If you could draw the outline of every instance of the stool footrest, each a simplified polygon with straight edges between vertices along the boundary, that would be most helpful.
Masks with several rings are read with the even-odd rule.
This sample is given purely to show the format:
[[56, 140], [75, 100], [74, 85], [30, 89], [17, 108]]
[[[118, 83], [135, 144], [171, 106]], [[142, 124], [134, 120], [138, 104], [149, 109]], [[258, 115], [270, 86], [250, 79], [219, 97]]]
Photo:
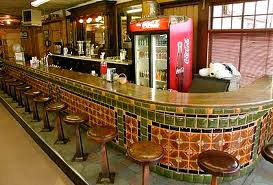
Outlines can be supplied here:
[[72, 162], [79, 162], [86, 161], [88, 157], [88, 153], [84, 153], [81, 155], [75, 154], [73, 158], [72, 157]]
[[61, 139], [63, 140], [59, 140], [57, 139], [54, 144], [65, 144], [70, 140], [66, 138]]
[[115, 176], [115, 172], [111, 172], [109, 176], [105, 175], [107, 174], [99, 173], [99, 175], [96, 182], [98, 184], [103, 184], [107, 183], [110, 184], [114, 184]]
[[55, 128], [53, 127], [47, 127], [49, 128], [44, 128], [39, 132], [50, 132]]

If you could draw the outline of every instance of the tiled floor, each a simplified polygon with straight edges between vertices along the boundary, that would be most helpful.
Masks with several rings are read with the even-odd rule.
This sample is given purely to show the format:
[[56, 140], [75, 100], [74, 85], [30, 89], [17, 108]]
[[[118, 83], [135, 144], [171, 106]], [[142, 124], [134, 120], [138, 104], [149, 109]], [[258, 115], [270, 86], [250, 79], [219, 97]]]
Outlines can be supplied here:
[[[71, 159], [75, 151], [75, 137], [74, 128], [64, 124], [65, 134], [70, 140], [66, 145], [54, 145], [56, 137], [56, 129], [49, 133], [41, 132], [40, 133], [42, 122], [31, 122], [31, 114], [25, 113], [23, 108], [16, 108], [16, 104], [12, 102], [11, 98], [4, 98], [16, 111], [42, 139], [50, 145], [67, 163], [81, 175], [81, 177], [91, 185], [95, 184], [96, 178], [100, 170], [100, 147], [93, 142], [86, 140], [86, 136], [84, 132], [82, 132], [85, 151], [90, 154], [86, 162], [71, 162]], [[117, 172], [115, 180], [115, 185], [137, 185], [141, 184], [141, 168], [121, 153], [108, 147], [108, 155], [110, 162], [110, 166], [111, 170]], [[234, 181], [221, 183], [223, 185], [273, 185], [273, 165], [263, 160], [249, 176], [242, 177]], [[152, 181], [151, 185], [194, 185], [191, 183], [177, 181], [152, 173]], [[10, 130], [8, 133], [14, 138], [22, 138], [18, 135]], [[0, 166], [0, 178], [2, 175], [2, 166]], [[0, 134], [0, 142], [7, 139], [1, 139], [2, 136]], [[0, 97], [7, 96], [0, 93]], [[40, 179], [48, 178], [52, 178], [45, 176]], [[1, 130], [6, 129], [0, 125]], [[1, 177], [0, 179], [0, 184], [8, 184], [6, 183], [1, 183]], [[0, 162], [3, 160], [0, 155]], [[65, 184], [64, 180], [60, 183]], [[6, 112], [2, 113], [7, 116]], [[10, 151], [8, 147], [6, 151]], [[20, 164], [20, 160], [16, 162]], [[51, 185], [55, 183], [47, 183]], [[71, 184], [69, 181], [66, 184]], [[50, 123], [53, 123], [52, 119]], [[23, 162], [26, 164], [29, 162]], [[55, 177], [52, 177], [54, 181]], [[20, 143], [17, 144], [21, 146]]]
[[62, 172], [54, 162], [50, 160], [50, 159], [32, 139], [18, 123], [0, 103], [0, 147], [1, 145], [0, 154], [0, 185], [73, 185], [69, 178]]

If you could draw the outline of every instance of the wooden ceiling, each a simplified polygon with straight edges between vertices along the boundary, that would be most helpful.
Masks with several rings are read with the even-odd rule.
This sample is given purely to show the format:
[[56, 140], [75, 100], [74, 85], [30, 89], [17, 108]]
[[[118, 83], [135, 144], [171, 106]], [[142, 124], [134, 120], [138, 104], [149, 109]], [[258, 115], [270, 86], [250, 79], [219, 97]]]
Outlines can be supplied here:
[[[34, 0], [0, 0], [0, 15], [6, 15], [21, 16], [21, 13], [23, 9], [30, 9], [31, 7], [30, 2]], [[50, 1], [38, 7], [40, 9], [44, 12], [42, 13], [49, 13], [62, 9], [64, 9], [75, 6], [82, 3], [90, 2], [94, 1], [95, 2], [98, 0], [54, 0], [50, 0]]]

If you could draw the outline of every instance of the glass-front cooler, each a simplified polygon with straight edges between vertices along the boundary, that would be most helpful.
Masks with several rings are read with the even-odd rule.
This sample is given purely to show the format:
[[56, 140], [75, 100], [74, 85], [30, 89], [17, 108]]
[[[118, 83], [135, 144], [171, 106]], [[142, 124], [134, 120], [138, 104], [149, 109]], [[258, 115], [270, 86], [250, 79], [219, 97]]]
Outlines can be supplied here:
[[158, 89], [166, 90], [167, 89], [168, 69], [168, 47], [167, 42], [168, 44], [167, 34], [153, 34], [155, 35], [151, 35], [151, 52], [152, 58], [151, 56], [152, 72], [152, 87]]
[[150, 87], [150, 64], [149, 55], [150, 57], [149, 48], [149, 35], [135, 35], [134, 38], [135, 48], [134, 46], [135, 52], [135, 61], [136, 79], [136, 84], [138, 85]]

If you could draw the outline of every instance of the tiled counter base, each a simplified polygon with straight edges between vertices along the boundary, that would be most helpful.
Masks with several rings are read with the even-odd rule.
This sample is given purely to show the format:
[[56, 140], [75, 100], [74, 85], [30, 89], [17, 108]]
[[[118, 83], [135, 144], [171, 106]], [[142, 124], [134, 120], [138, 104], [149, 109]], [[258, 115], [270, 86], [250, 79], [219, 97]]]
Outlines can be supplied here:
[[[41, 145], [41, 142], [49, 147], [55, 154], [50, 156], [56, 163], [56, 158], [62, 159], [67, 166], [63, 166], [57, 163], [57, 164], [71, 179], [77, 185], [95, 185], [97, 176], [100, 171], [100, 147], [95, 143], [86, 140], [86, 132], [82, 132], [85, 151], [89, 153], [87, 161], [81, 162], [70, 162], [75, 149], [74, 143], [75, 141], [74, 128], [64, 124], [64, 130], [66, 135], [69, 139], [68, 143], [64, 145], [54, 145], [57, 133], [56, 128], [51, 132], [40, 132], [42, 127], [42, 121], [38, 122], [32, 122], [32, 114], [26, 113], [24, 112], [24, 108], [17, 108], [17, 103], [13, 102], [11, 98], [8, 97], [0, 90], [0, 97], [1, 101], [6, 107], [10, 107], [10, 112], [19, 116], [20, 122], [24, 128], [28, 127], [41, 141], [36, 142]], [[111, 171], [115, 171], [116, 173], [115, 185], [137, 185], [141, 184], [141, 167], [130, 160], [121, 152], [111, 147], [112, 145], [108, 147], [108, 154], [110, 163]], [[264, 183], [264, 185], [270, 185], [273, 179], [270, 174], [272, 167], [268, 162], [263, 161], [249, 176], [244, 176], [230, 182], [223, 182], [222, 185], [256, 185], [256, 183]], [[192, 183], [177, 181], [151, 172], [151, 185], [202, 185], [198, 183]], [[74, 173], [75, 174], [67, 173], [67, 168], [71, 168]], [[53, 123], [53, 114], [49, 118], [51, 123]], [[78, 181], [75, 175], [82, 180]], [[49, 150], [44, 151], [49, 154]]]
[[[266, 77], [252, 84], [249, 89], [245, 88], [237, 92], [224, 94], [210, 93], [204, 95], [185, 93], [170, 93], [166, 91], [157, 91], [157, 95], [153, 96], [150, 93], [151, 89], [130, 84], [123, 85], [107, 83], [98, 78], [76, 72], [51, 68], [45, 69], [34, 69], [30, 67], [13, 64], [7, 64], [9, 74], [20, 78], [20, 75], [25, 75], [29, 84], [35, 88], [45, 92], [51, 87], [61, 98], [61, 100], [68, 104], [68, 112], [81, 112], [89, 115], [89, 124], [110, 125], [118, 128], [118, 136], [113, 145], [125, 151], [130, 144], [142, 140], [150, 140], [158, 143], [162, 145], [164, 149], [164, 156], [160, 163], [152, 167], [153, 171], [161, 175], [178, 180], [190, 182], [196, 182], [201, 183], [210, 181], [210, 177], [202, 172], [197, 165], [196, 159], [199, 153], [205, 150], [212, 149], [221, 150], [229, 153], [237, 157], [241, 165], [240, 173], [236, 176], [222, 179], [225, 181], [230, 181], [250, 173], [257, 163], [260, 155], [261, 147], [266, 144], [273, 134], [272, 113], [272, 97], [267, 89], [271, 83], [271, 78]], [[143, 95], [143, 100], [138, 98], [144, 93], [149, 92], [147, 96]], [[243, 103], [239, 103], [253, 100], [249, 104]], [[253, 87], [252, 94], [248, 93]], [[195, 102], [195, 105], [186, 104]], [[231, 100], [227, 99], [232, 96]], [[230, 103], [228, 107], [226, 103]]]

